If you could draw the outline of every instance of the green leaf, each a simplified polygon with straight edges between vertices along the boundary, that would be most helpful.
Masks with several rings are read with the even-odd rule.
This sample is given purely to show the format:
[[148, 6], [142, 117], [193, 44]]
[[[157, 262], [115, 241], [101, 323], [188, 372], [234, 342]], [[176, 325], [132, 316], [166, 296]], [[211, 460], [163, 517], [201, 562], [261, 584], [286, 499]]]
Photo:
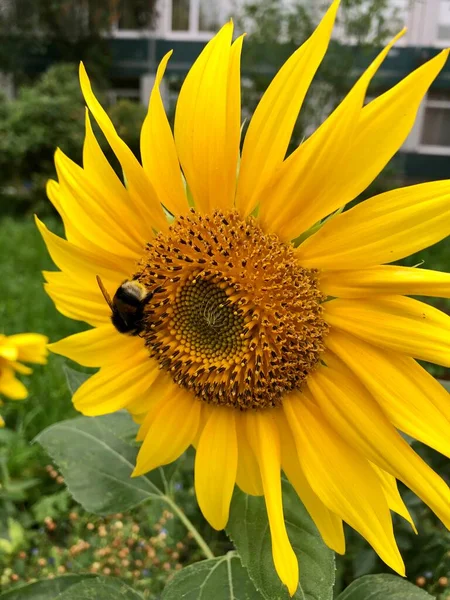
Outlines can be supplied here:
[[118, 579], [112, 578], [99, 578], [92, 580], [86, 580], [71, 587], [66, 591], [57, 597], [57, 600], [143, 600], [143, 596]]
[[0, 553], [12, 554], [16, 552], [19, 548], [23, 546], [25, 542], [25, 532], [23, 527], [18, 521], [8, 517], [7, 524], [7, 534], [8, 538], [0, 538]]
[[82, 417], [61, 422], [51, 426], [39, 434], [35, 440], [41, 444], [59, 467], [65, 479], [66, 485], [76, 501], [80, 503], [87, 511], [99, 514], [108, 514], [125, 511], [151, 499], [162, 499], [166, 490], [166, 477], [163, 469], [157, 469], [144, 476], [134, 478], [130, 477], [135, 465], [137, 447], [121, 438], [125, 430], [130, 428], [131, 417], [124, 412], [104, 417]]
[[63, 369], [66, 379], [69, 390], [72, 395], [76, 392], [79, 387], [90, 377], [90, 374], [78, 371], [72, 368], [67, 365], [63, 365]]
[[367, 600], [370, 596], [370, 600], [432, 600], [433, 596], [404, 579], [395, 575], [385, 574], [367, 575], [355, 581], [338, 596], [338, 600]]
[[[281, 582], [275, 570], [272, 557], [270, 532], [264, 499], [260, 497], [248, 496], [236, 488], [232, 501], [229, 521], [226, 531], [238, 550], [242, 563], [246, 567], [253, 582], [266, 600], [289, 600], [288, 590]], [[300, 583], [294, 598], [304, 600], [332, 600], [335, 568], [334, 554], [324, 543], [317, 529], [293, 488], [287, 481], [282, 480], [284, 512], [289, 538], [299, 561], [300, 575]]]
[[130, 415], [127, 411], [123, 410], [112, 414], [102, 416], [102, 425], [111, 431], [117, 437], [135, 446], [135, 439], [139, 428], [138, 424], [134, 422]]
[[1, 600], [60, 600], [62, 593], [84, 580], [89, 579], [95, 576], [89, 575], [67, 575], [51, 580], [45, 580], [23, 586], [18, 587], [0, 594]]
[[252, 583], [238, 556], [233, 552], [229, 552], [227, 555], [193, 564], [178, 572], [165, 588], [162, 596], [162, 600], [211, 600], [263, 600], [263, 596], [258, 593]]

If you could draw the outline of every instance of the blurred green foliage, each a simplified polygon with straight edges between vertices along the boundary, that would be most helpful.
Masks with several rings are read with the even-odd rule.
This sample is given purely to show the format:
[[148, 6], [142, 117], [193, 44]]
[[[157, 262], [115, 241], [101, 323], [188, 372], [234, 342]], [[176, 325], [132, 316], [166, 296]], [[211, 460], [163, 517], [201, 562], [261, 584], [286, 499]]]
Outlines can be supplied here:
[[53, 160], [54, 151], [58, 146], [75, 160], [80, 160], [84, 133], [84, 107], [74, 65], [57, 65], [48, 70], [35, 84], [21, 88], [15, 101], [3, 104], [0, 113], [0, 161], [1, 185], [0, 211], [17, 213], [41, 210], [49, 204], [45, 199], [45, 181], [54, 173]]
[[[56, 270], [50, 258], [32, 217], [18, 220], [11, 217], [0, 218], [0, 279], [2, 283], [2, 293], [0, 297], [0, 332], [9, 335], [22, 332], [37, 332], [48, 336], [51, 342], [84, 329], [82, 324], [64, 317], [57, 312], [52, 302], [43, 289], [43, 277], [40, 270]], [[1, 408], [9, 427], [20, 433], [26, 440], [30, 440], [49, 424], [63, 419], [75, 414], [72, 408], [63, 370], [64, 359], [50, 352], [47, 365], [33, 365], [33, 374], [21, 378], [29, 391], [29, 398], [23, 402], [8, 402]], [[44, 219], [50, 229], [59, 235], [64, 231], [59, 220], [53, 217]], [[13, 464], [17, 463], [21, 452], [14, 452], [11, 457]], [[17, 464], [12, 471], [18, 474], [24, 465]]]
[[132, 150], [136, 156], [140, 157], [140, 130], [148, 109], [143, 105], [129, 100], [121, 99], [111, 106], [108, 114], [115, 125], [118, 134], [127, 144]]
[[117, 513], [104, 518], [89, 514], [77, 506], [64, 486], [64, 480], [52, 464], [48, 464], [42, 479], [55, 480], [58, 489], [34, 505], [32, 509], [35, 519], [32, 527], [26, 526], [20, 516], [8, 519], [7, 531], [8, 539], [0, 537], [0, 592], [37, 580], [48, 579], [67, 574], [90, 574], [118, 577], [130, 583], [134, 589], [146, 592], [146, 598], [156, 600], [169, 577], [186, 563], [200, 558], [191, 536], [173, 514], [158, 503], [137, 508], [132, 515]]
[[[85, 108], [78, 80], [77, 68], [70, 64], [59, 64], [52, 67], [33, 84], [21, 88], [16, 100], [9, 102], [0, 97], [0, 214], [28, 214], [36, 212], [42, 214], [51, 212], [51, 206], [46, 197], [45, 187], [48, 179], [56, 177], [53, 158], [57, 146], [74, 161], [81, 164], [85, 125]], [[139, 133], [146, 111], [140, 103], [122, 100], [111, 107], [109, 113], [121, 136], [139, 157]], [[109, 145], [94, 124], [96, 134], [107, 156], [115, 164]], [[99, 99], [106, 105], [105, 82], [97, 80], [96, 90], [100, 89]]]
[[0, 12], [0, 71], [12, 74], [16, 83], [23, 83], [26, 78], [27, 67], [35, 60], [39, 63], [44, 55], [58, 62], [68, 62], [76, 64], [81, 60], [90, 67], [88, 72], [105, 73], [111, 62], [110, 46], [108, 38], [112, 28], [118, 24], [123, 28], [130, 29], [152, 28], [158, 15], [156, 8], [157, 0], [78, 0], [2, 0]]

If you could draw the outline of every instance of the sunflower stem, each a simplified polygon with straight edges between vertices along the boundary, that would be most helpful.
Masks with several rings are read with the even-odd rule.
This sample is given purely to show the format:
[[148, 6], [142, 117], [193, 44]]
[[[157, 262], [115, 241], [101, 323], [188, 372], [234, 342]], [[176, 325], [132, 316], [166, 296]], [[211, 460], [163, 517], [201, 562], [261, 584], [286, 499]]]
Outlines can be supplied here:
[[196, 541], [199, 547], [202, 551], [205, 557], [208, 559], [214, 558], [214, 555], [210, 548], [204, 539], [200, 534], [192, 522], [188, 518], [185, 514], [178, 506], [169, 495], [164, 495], [162, 499], [169, 505], [172, 510], [180, 519]]

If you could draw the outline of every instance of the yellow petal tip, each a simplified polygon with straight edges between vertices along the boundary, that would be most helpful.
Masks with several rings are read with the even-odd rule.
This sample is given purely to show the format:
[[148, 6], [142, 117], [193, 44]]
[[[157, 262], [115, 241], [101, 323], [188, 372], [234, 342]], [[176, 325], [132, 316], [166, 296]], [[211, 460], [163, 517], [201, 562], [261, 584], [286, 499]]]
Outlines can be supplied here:
[[81, 79], [81, 76], [86, 76], [87, 78], [87, 74], [86, 69], [84, 65], [83, 61], [80, 61], [79, 66], [79, 74]]
[[137, 465], [132, 472], [130, 476], [131, 478], [135, 478], [140, 476], [144, 474], [147, 471], [142, 470]]
[[221, 531], [221, 530], [225, 529], [226, 525], [228, 521], [228, 515], [225, 516], [227, 517], [219, 518], [215, 518], [211, 519], [211, 516], [208, 516], [207, 519], [211, 527], [217, 531]]
[[298, 568], [297, 571], [295, 575], [290, 582], [284, 582], [288, 590], [290, 597], [294, 596], [296, 592], [298, 587], [299, 579]]

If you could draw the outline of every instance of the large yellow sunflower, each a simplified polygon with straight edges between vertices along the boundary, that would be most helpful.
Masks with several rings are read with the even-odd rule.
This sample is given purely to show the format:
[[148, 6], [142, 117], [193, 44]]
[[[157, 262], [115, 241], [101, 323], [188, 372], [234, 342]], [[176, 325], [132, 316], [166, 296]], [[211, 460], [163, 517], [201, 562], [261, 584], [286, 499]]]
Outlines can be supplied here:
[[[48, 338], [43, 335], [35, 333], [21, 333], [9, 336], [0, 333], [0, 407], [1, 405], [1, 396], [14, 400], [20, 400], [24, 399], [28, 396], [28, 392], [25, 386], [16, 376], [16, 374], [31, 374], [33, 370], [21, 362], [28, 362], [42, 364], [46, 364], [47, 348]], [[3, 427], [5, 423], [0, 415], [0, 427]]]
[[[50, 345], [53, 351], [99, 371], [74, 394], [73, 403], [84, 415], [99, 415], [126, 408], [141, 425], [138, 437], [142, 442], [134, 475], [138, 475], [175, 460], [191, 445], [196, 446], [195, 489], [202, 512], [216, 530], [226, 526], [234, 483], [246, 493], [265, 496], [272, 537], [273, 560], [278, 573], [292, 595], [298, 586], [298, 565], [284, 524], [280, 475], [283, 469], [313, 518], [326, 543], [338, 553], [344, 552], [343, 520], [362, 534], [389, 566], [403, 575], [405, 569], [393, 535], [390, 509], [412, 522], [396, 488], [396, 478], [404, 482], [449, 526], [450, 496], [447, 486], [405, 442], [398, 429], [450, 456], [450, 406], [446, 392], [414, 359], [449, 365], [450, 317], [408, 295], [450, 296], [450, 275], [440, 272], [386, 265], [443, 239], [450, 230], [450, 180], [421, 184], [384, 193], [330, 219], [299, 245], [290, 242], [361, 193], [400, 147], [409, 132], [424, 94], [445, 63], [448, 51], [441, 52], [388, 91], [364, 106], [365, 90], [394, 41], [382, 51], [327, 120], [286, 159], [285, 155], [296, 118], [312, 79], [326, 51], [338, 5], [335, 0], [313, 35], [286, 61], [263, 96], [248, 127], [240, 156], [240, 56], [243, 37], [232, 42], [233, 24], [228, 22], [204, 49], [186, 77], [177, 103], [174, 138], [165, 114], [159, 88], [170, 53], [160, 62], [141, 136], [142, 166], [123, 142], [92, 92], [84, 67], [79, 74], [86, 103], [119, 160], [124, 173], [124, 184], [108, 163], [95, 138], [87, 115], [82, 168], [58, 150], [55, 157], [59, 182], [49, 181], [47, 193], [64, 220], [67, 241], [38, 225], [59, 272], [46, 272], [46, 289], [63, 315], [89, 323], [93, 328]], [[114, 302], [114, 319], [96, 280], [97, 276]]]

